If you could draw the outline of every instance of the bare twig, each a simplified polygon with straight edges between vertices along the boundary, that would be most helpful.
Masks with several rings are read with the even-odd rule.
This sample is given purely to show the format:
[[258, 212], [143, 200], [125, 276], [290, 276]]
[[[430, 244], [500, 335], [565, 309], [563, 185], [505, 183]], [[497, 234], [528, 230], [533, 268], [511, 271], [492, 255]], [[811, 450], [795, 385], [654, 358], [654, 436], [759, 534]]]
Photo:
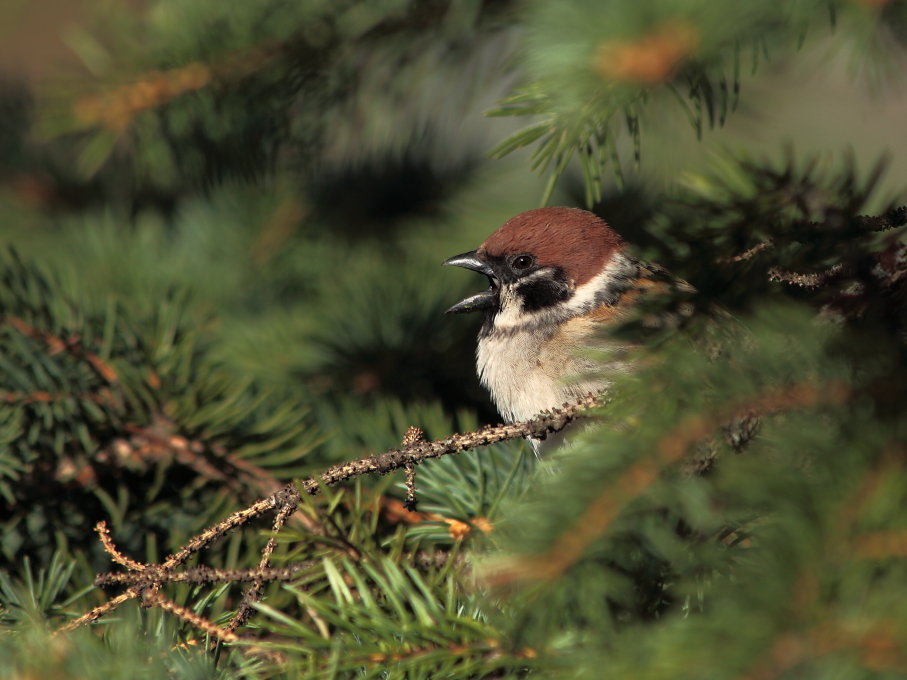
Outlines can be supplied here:
[[822, 272], [808, 273], [801, 273], [784, 270], [778, 267], [771, 267], [768, 271], [769, 280], [781, 282], [799, 286], [805, 288], [815, 288], [827, 283], [844, 272], [844, 267], [840, 264], [836, 264]]
[[111, 557], [113, 561], [124, 566], [128, 569], [141, 572], [146, 569], [146, 565], [135, 561], [119, 552], [111, 538], [109, 530], [105, 521], [99, 521], [96, 525], [95, 529], [105, 550]]
[[[168, 602], [156, 593], [161, 584], [168, 582], [193, 582], [191, 573], [197, 578], [207, 577], [209, 572], [199, 571], [175, 574], [174, 569], [185, 563], [190, 557], [233, 529], [272, 510], [278, 509], [273, 531], [278, 532], [291, 514], [297, 509], [300, 497], [297, 487], [291, 484], [244, 509], [236, 512], [191, 539], [161, 564], [140, 565], [121, 555], [105, 530], [100, 532], [105, 548], [114, 560], [139, 573], [122, 575], [108, 574], [98, 576], [96, 584], [105, 585], [119, 582], [133, 584], [126, 591], [59, 628], [58, 633], [70, 631], [84, 624], [93, 622], [129, 600], [141, 596], [146, 603]], [[599, 404], [602, 396], [590, 394], [560, 408], [545, 412], [528, 421], [493, 426], [431, 442], [418, 439], [407, 443], [400, 449], [392, 449], [382, 454], [332, 466], [319, 476], [320, 482], [313, 478], [299, 482], [298, 488], [312, 495], [317, 494], [322, 483], [331, 486], [361, 475], [372, 473], [385, 474], [395, 470], [411, 468], [427, 460], [511, 439], [529, 436], [541, 439], [560, 430], [581, 416], [583, 412]], [[268, 563], [274, 548], [273, 535], [263, 551], [259, 570], [245, 574], [248, 578], [238, 578], [234, 580], [253, 580], [253, 585], [246, 594], [237, 616], [258, 597], [262, 583], [285, 573], [278, 570], [267, 572]], [[224, 635], [218, 638], [229, 642], [227, 633], [235, 637], [233, 630], [223, 629]]]
[[[294, 513], [298, 506], [298, 498], [291, 498], [279, 511], [276, 515], [272, 530], [272, 534], [262, 552], [262, 556], [259, 565], [259, 570], [266, 570], [270, 565], [270, 558], [276, 546], [276, 536], [283, 527], [290, 515]], [[237, 611], [225, 629], [232, 632], [240, 626], [245, 624], [253, 611], [253, 604], [259, 600], [265, 578], [257, 578], [247, 590]]]
[[410, 465], [417, 465], [427, 460], [507, 440], [530, 436], [541, 439], [559, 431], [578, 418], [585, 411], [601, 403], [601, 395], [589, 394], [559, 408], [544, 412], [527, 421], [484, 427], [472, 432], [453, 435], [445, 439], [427, 442], [418, 442], [374, 456], [337, 464], [329, 468], [317, 478], [309, 478], [298, 483], [300, 490], [313, 495], [318, 493], [321, 483], [332, 486], [352, 478], [371, 473], [383, 475]]
[[219, 80], [239, 78], [254, 72], [279, 55], [279, 49], [258, 49], [230, 55], [217, 63], [194, 62], [181, 67], [164, 71], [156, 70], [137, 75], [134, 82], [125, 83], [107, 92], [87, 96], [76, 101], [73, 106], [73, 112], [80, 123], [89, 126], [100, 125], [118, 133], [129, 126], [138, 114], [151, 109], [161, 108], [180, 96], [201, 90]]
[[289, 503], [297, 504], [300, 496], [292, 484], [286, 486], [278, 492], [258, 501], [247, 508], [233, 513], [225, 519], [189, 540], [182, 548], [173, 555], [167, 558], [162, 566], [166, 569], [171, 569], [185, 562], [190, 556], [199, 551], [234, 528], [273, 509], [283, 507]]
[[901, 206], [884, 215], [874, 216], [860, 216], [857, 218], [864, 226], [868, 227], [877, 232], [885, 231], [907, 225], [907, 206]]
[[759, 243], [743, 252], [725, 259], [722, 261], [735, 263], [748, 260], [764, 250], [772, 248], [774, 244], [770, 239]]
[[412, 465], [407, 465], [405, 468], [406, 481], [405, 479], [406, 491], [406, 498], [404, 504], [405, 508], [410, 511], [416, 511], [417, 505], [415, 483], [415, 467]]
[[[159, 565], [145, 565], [146, 569], [152, 569], [166, 573], [181, 565], [190, 557], [232, 529], [270, 510], [286, 505], [291, 498], [298, 502], [299, 494], [291, 484], [278, 492], [258, 501], [248, 508], [233, 513], [225, 519], [189, 540], [183, 547]], [[70, 631], [84, 624], [93, 622], [116, 608], [121, 604], [140, 595], [148, 588], [157, 583], [131, 587], [125, 592], [105, 603], [96, 607], [58, 629], [58, 633]]]
[[179, 571], [163, 571], [159, 569], [151, 569], [140, 572], [111, 572], [98, 575], [93, 583], [100, 587], [118, 585], [150, 585], [168, 583], [188, 583], [196, 585], [235, 582], [291, 582], [302, 572], [316, 564], [311, 560], [281, 568], [229, 569], [218, 569], [201, 566]]
[[220, 627], [208, 619], [166, 598], [158, 592], [152, 591], [146, 591], [143, 595], [143, 606], [156, 606], [172, 614], [216, 639], [223, 642], [232, 643], [247, 643], [247, 645], [239, 647], [244, 653], [265, 658], [276, 663], [285, 663], [285, 658], [279, 652], [261, 647], [256, 640], [243, 638], [234, 632]]
[[[411, 464], [405, 466], [407, 495], [404, 505], [407, 510], [412, 511], [416, 511], [415, 467]], [[401, 444], [405, 447], [425, 440], [425, 432], [420, 428], [412, 426], [406, 430]]]

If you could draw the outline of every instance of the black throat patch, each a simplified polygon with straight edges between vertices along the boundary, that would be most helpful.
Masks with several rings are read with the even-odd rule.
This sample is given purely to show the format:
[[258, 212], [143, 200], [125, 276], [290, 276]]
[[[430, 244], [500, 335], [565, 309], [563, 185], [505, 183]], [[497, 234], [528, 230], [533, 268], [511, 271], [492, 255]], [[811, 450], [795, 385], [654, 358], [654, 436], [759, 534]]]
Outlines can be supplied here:
[[541, 310], [567, 300], [573, 292], [564, 274], [560, 270], [556, 270], [549, 276], [545, 276], [530, 280], [519, 286], [517, 293], [521, 299], [523, 310], [529, 312]]

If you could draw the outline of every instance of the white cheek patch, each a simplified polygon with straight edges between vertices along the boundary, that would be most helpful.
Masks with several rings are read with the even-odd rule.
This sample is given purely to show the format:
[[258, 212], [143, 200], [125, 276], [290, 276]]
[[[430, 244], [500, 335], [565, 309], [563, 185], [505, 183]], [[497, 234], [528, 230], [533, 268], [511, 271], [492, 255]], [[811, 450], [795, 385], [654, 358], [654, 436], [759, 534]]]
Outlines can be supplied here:
[[636, 274], [636, 267], [632, 260], [619, 253], [615, 253], [611, 258], [606, 267], [589, 281], [577, 287], [573, 296], [565, 302], [565, 309], [580, 314], [587, 312], [600, 303], [597, 297], [599, 293], [606, 290], [611, 282], [629, 273]]
[[521, 277], [515, 285], [521, 286], [527, 283], [538, 279], [547, 277], [555, 271], [549, 267], [545, 267], [523, 277]]

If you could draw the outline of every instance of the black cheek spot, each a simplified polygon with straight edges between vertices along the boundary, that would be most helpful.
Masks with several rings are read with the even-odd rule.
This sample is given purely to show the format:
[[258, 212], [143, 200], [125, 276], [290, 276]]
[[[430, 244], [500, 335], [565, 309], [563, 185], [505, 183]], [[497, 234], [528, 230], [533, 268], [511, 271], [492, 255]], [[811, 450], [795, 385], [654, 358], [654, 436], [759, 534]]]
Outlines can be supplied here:
[[571, 291], [566, 282], [555, 279], [539, 279], [527, 283], [520, 287], [519, 294], [522, 300], [524, 311], [535, 311], [546, 308], [568, 299]]

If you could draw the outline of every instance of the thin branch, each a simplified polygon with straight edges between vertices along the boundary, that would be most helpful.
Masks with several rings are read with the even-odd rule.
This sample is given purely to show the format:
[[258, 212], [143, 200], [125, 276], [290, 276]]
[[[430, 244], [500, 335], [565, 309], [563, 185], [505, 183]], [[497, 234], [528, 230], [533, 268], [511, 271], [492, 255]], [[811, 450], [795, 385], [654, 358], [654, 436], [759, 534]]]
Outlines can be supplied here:
[[[259, 570], [266, 570], [270, 565], [270, 558], [276, 546], [276, 537], [288, 519], [296, 510], [298, 506], [298, 499], [292, 497], [279, 511], [276, 515], [272, 530], [272, 534], [262, 552], [262, 556], [259, 565]], [[225, 629], [232, 632], [240, 626], [245, 624], [253, 612], [253, 604], [259, 600], [264, 581], [260, 578], [255, 580], [246, 592], [238, 609]]]
[[870, 228], [874, 231], [880, 232], [907, 225], [907, 206], [901, 206], [892, 210], [888, 214], [877, 216], [861, 216], [857, 217], [858, 221], [863, 225]]
[[844, 267], [840, 264], [836, 264], [822, 272], [812, 273], [801, 273], [784, 270], [778, 267], [771, 267], [768, 271], [769, 280], [786, 283], [799, 286], [805, 288], [815, 288], [825, 284], [844, 273]]
[[[333, 465], [318, 477], [322, 483], [332, 486], [364, 474], [376, 474], [383, 475], [410, 465], [418, 465], [427, 460], [507, 440], [525, 437], [544, 438], [551, 434], [559, 431], [578, 418], [584, 411], [601, 404], [601, 395], [589, 394], [559, 408], [544, 412], [529, 420], [515, 423], [484, 427], [472, 432], [453, 435], [445, 439], [428, 442], [418, 442], [374, 456]], [[314, 496], [321, 489], [317, 478], [309, 478], [298, 483], [299, 489]]]
[[[406, 481], [406, 498], [404, 504], [407, 510], [412, 511], [416, 510], [415, 468], [412, 464], [405, 467]], [[401, 443], [405, 447], [425, 440], [425, 432], [420, 428], [411, 425], [405, 433]]]
[[750, 259], [764, 250], [772, 248], [774, 244], [772, 240], [767, 240], [759, 243], [743, 252], [733, 256], [731, 256], [720, 261], [737, 263]]
[[259, 645], [257, 640], [244, 638], [231, 631], [221, 628], [217, 624], [185, 607], [179, 605], [155, 591], [146, 591], [143, 595], [143, 605], [159, 607], [220, 641], [228, 643], [247, 643], [246, 647], [237, 647], [246, 654], [263, 657], [275, 663], [286, 663], [285, 657], [277, 651], [264, 648]]
[[[181, 565], [191, 556], [236, 527], [275, 508], [285, 506], [292, 497], [298, 502], [299, 494], [293, 485], [288, 485], [280, 491], [256, 502], [248, 508], [233, 513], [225, 519], [189, 540], [183, 547], [159, 565], [146, 565], [146, 569], [154, 569], [166, 573]], [[70, 631], [84, 624], [93, 622], [116, 608], [121, 604], [142, 594], [150, 585], [132, 586], [125, 592], [57, 629], [57, 633]]]
[[[602, 396], [590, 394], [560, 408], [545, 412], [528, 421], [484, 427], [476, 431], [454, 435], [445, 439], [432, 442], [416, 441], [398, 449], [392, 449], [382, 454], [332, 466], [319, 476], [321, 482], [311, 478], [298, 483], [299, 488], [312, 495], [319, 493], [322, 483], [332, 486], [355, 477], [371, 473], [386, 474], [392, 471], [417, 465], [427, 460], [511, 439], [529, 436], [543, 439], [548, 435], [560, 430], [581, 416], [583, 412], [601, 403]], [[278, 509], [278, 516], [275, 520], [275, 532], [297, 508], [300, 498], [298, 487], [291, 484], [244, 509], [233, 513], [220, 522], [196, 535], [162, 563], [144, 565], [143, 575], [149, 576], [139, 580], [126, 591], [59, 628], [56, 633], [66, 632], [98, 619], [128, 600], [141, 596], [147, 601], [162, 583], [182, 580], [172, 571], [191, 557], [233, 529], [274, 509]], [[113, 574], [106, 574], [98, 577], [97, 583], [105, 585], [116, 581]], [[273, 549], [266, 547], [262, 560], [261, 576]], [[119, 554], [108, 535], [102, 533], [102, 540], [109, 542], [113, 554]], [[124, 583], [131, 582], [132, 575], [120, 576]]]
[[299, 574], [318, 563], [314, 561], [307, 561], [282, 568], [228, 569], [218, 569], [201, 566], [188, 569], [180, 572], [151, 569], [140, 572], [110, 572], [98, 575], [95, 579], [94, 584], [100, 587], [118, 585], [142, 585], [146, 586], [167, 583], [187, 583], [195, 585], [206, 585], [233, 582], [290, 582], [297, 578]]
[[416, 511], [417, 507], [415, 480], [415, 468], [412, 464], [405, 467], [405, 473], [406, 477], [405, 481], [406, 491], [406, 498], [404, 502], [405, 508], [410, 511]]
[[279, 55], [281, 46], [261, 48], [230, 55], [216, 63], [195, 62], [177, 68], [164, 71], [152, 71], [137, 75], [134, 81], [119, 86], [109, 91], [84, 97], [74, 102], [73, 113], [78, 121], [87, 126], [99, 125], [116, 132], [124, 130], [143, 111], [162, 108], [180, 96], [201, 90], [218, 81], [241, 78], [253, 73]]
[[71, 631], [85, 624], [91, 623], [99, 619], [103, 616], [115, 610], [122, 604], [136, 597], [140, 594], [141, 590], [137, 588], [130, 588], [130, 589], [118, 595], [104, 603], [93, 608], [84, 614], [57, 629], [54, 634], [57, 634]]
[[168, 558], [161, 566], [165, 569], [171, 569], [183, 563], [191, 556], [230, 531], [234, 528], [262, 515], [270, 510], [282, 507], [291, 502], [298, 503], [299, 496], [294, 486], [290, 484], [274, 494], [258, 501], [247, 508], [233, 513], [220, 522], [210, 527], [191, 539], [179, 550]]
[[124, 555], [117, 549], [110, 536], [109, 530], [105, 521], [99, 521], [96, 525], [95, 529], [104, 548], [113, 561], [124, 566], [128, 569], [134, 571], [142, 572], [146, 570], [146, 565], [138, 562]]

